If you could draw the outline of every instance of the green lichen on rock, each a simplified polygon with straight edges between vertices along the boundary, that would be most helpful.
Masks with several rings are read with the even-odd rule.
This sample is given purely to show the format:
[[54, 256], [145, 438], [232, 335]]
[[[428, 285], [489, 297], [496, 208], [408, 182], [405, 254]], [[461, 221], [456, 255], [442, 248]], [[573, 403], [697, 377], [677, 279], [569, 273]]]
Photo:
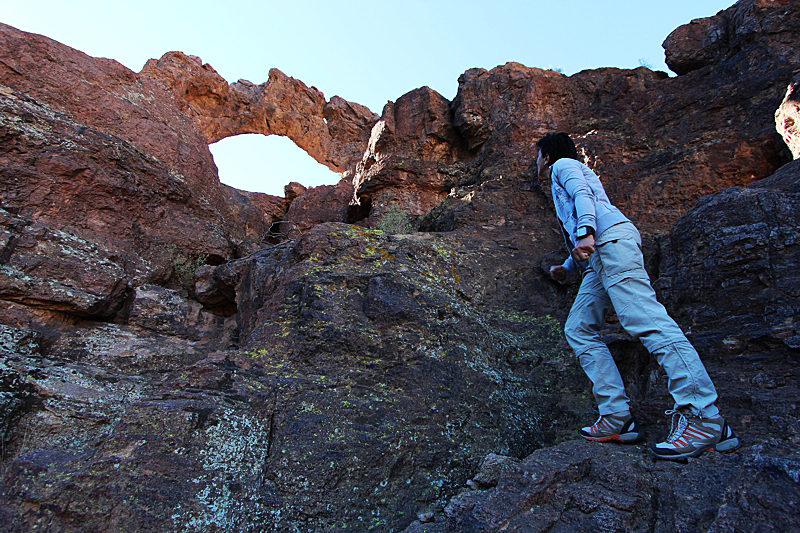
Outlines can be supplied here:
[[467, 295], [486, 293], [486, 287], [465, 284], [476, 276], [465, 271], [478, 259], [455, 238], [435, 235], [395, 239], [374, 231], [338, 224], [327, 224], [309, 231], [300, 241], [301, 260], [279, 265], [282, 291], [271, 296], [270, 313], [262, 315], [242, 354], [274, 381], [275, 406], [270, 449], [263, 474], [290, 501], [313, 501], [320, 510], [345, 500], [347, 509], [337, 511], [343, 522], [328, 519], [328, 511], [301, 515], [283, 508], [280, 522], [288, 528], [362, 531], [379, 524], [387, 530], [397, 529], [425, 508], [441, 506], [471, 476], [486, 453], [491, 452], [521, 456], [562, 436], [575, 419], [575, 411], [560, 402], [565, 394], [581, 395], [586, 386], [573, 357], [565, 354], [558, 322], [528, 310], [479, 305]]

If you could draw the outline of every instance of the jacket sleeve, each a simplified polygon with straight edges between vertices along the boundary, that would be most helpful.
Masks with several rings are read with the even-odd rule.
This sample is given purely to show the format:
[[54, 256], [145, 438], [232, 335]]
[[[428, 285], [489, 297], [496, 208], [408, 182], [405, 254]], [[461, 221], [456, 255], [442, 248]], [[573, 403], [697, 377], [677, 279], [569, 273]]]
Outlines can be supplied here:
[[573, 201], [575, 208], [575, 214], [577, 222], [576, 227], [588, 226], [597, 231], [594, 195], [585, 177], [580, 164], [576, 161], [570, 160], [564, 160], [562, 167], [558, 173], [558, 179], [561, 185]]
[[574, 260], [570, 255], [564, 262], [561, 266], [565, 268], [568, 273], [572, 273], [574, 271], [579, 269], [584, 270], [588, 267], [588, 261], [578, 262]]

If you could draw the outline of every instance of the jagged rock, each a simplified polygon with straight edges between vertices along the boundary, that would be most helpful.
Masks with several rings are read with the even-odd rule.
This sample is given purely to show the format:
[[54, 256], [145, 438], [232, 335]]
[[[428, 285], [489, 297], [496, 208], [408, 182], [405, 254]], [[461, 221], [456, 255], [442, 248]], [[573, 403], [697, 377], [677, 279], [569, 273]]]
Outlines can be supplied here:
[[284, 187], [285, 197], [289, 203], [305, 192], [308, 188], [297, 182], [291, 182]]
[[[773, 111], [779, 102], [777, 94], [785, 90], [785, 80], [754, 80], [746, 87], [755, 87], [760, 96], [747, 101], [734, 97], [731, 92], [710, 91], [706, 84], [720, 84], [720, 78], [686, 81], [645, 70], [600, 69], [582, 72], [568, 78], [556, 72], [530, 68], [511, 63], [488, 71], [473, 68], [460, 77], [458, 94], [453, 103], [454, 123], [476, 155], [461, 162], [461, 168], [453, 168], [451, 195], [462, 198], [483, 191], [487, 185], [493, 188], [514, 187], [521, 179], [531, 179], [536, 172], [529, 167], [536, 155], [535, 141], [547, 132], [562, 130], [572, 134], [587, 155], [587, 161], [599, 172], [613, 201], [645, 231], [664, 231], [702, 195], [733, 185], [742, 185], [771, 174], [782, 163], [774, 132], [754, 117]], [[469, 225], [477, 210], [463, 210], [463, 203], [447, 199], [436, 217], [451, 219], [443, 227]], [[751, 134], [743, 135], [741, 127], [727, 123], [744, 115], [753, 117]], [[714, 104], [728, 119], [707, 115], [709, 93], [720, 101]], [[735, 94], [740, 80], [733, 75], [725, 80]], [[492, 216], [491, 210], [476, 215], [482, 219]], [[469, 218], [463, 224], [454, 220], [465, 214]], [[428, 224], [427, 228], [442, 228], [442, 223]], [[504, 194], [513, 195], [513, 189]]]
[[[471, 152], [453, 175], [451, 194], [461, 199], [480, 192], [487, 181], [513, 188], [522, 177], [534, 174], [528, 166], [536, 157], [535, 141], [550, 131], [566, 131], [576, 139], [589, 164], [599, 173], [613, 202], [645, 232], [664, 232], [702, 196], [731, 186], [744, 185], [773, 174], [789, 158], [785, 146], [764, 117], [773, 114], [800, 63], [798, 52], [798, 3], [789, 1], [773, 2], [742, 1], [712, 18], [696, 21], [675, 31], [664, 45], [678, 70], [699, 60], [705, 67], [688, 69], [684, 75], [674, 78], [642, 68], [633, 70], [601, 69], [581, 72], [570, 77], [555, 72], [509, 63], [491, 70], [470, 69], [459, 78], [459, 91], [452, 104], [453, 124]], [[490, 218], [496, 203], [486, 203], [486, 211], [448, 198], [434, 211], [436, 220], [425, 220], [422, 227], [439, 230], [473, 224], [472, 220]]]
[[[516, 64], [465, 72], [453, 103], [424, 87], [386, 106], [382, 117], [274, 71], [265, 84], [227, 83], [199, 59], [171, 52], [136, 74], [111, 61], [94, 59], [47, 39], [0, 26], [0, 275], [0, 421], [3, 437], [0, 519], [10, 531], [27, 531], [45, 524], [52, 530], [103, 531], [232, 530], [400, 531], [420, 516], [422, 531], [609, 529], [672, 531], [690, 523], [706, 530], [737, 529], [756, 522], [763, 530], [791, 530], [797, 504], [797, 312], [797, 169], [769, 123], [797, 66], [797, 2], [743, 0], [704, 25], [724, 27], [727, 43], [679, 43], [700, 51], [702, 66], [673, 79], [647, 70], [598, 69], [569, 77]], [[574, 134], [616, 201], [643, 229], [671, 234], [644, 238], [647, 263], [661, 297], [698, 347], [721, 392], [720, 406], [745, 445], [742, 452], [680, 464], [652, 463], [639, 447], [621, 448], [564, 440], [595, 416], [586, 379], [561, 338], [561, 324], [577, 288], [576, 279], [562, 286], [547, 279], [546, 268], [566, 255], [549, 199], [529, 168], [536, 138], [557, 128]], [[292, 184], [283, 199], [220, 186], [207, 143], [224, 136], [251, 131], [286, 135], [345, 178], [339, 185], [305, 190]], [[611, 316], [600, 335], [611, 344], [641, 422], [651, 429], [648, 443], [664, 437], [663, 409], [670, 407], [664, 376]], [[393, 236], [365, 228], [394, 205], [411, 213], [428, 232]], [[525, 460], [498, 473], [478, 466], [491, 453]], [[770, 176], [749, 188], [736, 187], [695, 203], [703, 195]], [[498, 483], [491, 491], [462, 491], [470, 479], [477, 488]], [[705, 489], [699, 503], [683, 486]]]
[[228, 263], [215, 267], [206, 264], [197, 269], [194, 274], [194, 289], [197, 300], [207, 308], [231, 316], [236, 313], [236, 293], [235, 289], [239, 273], [232, 267], [233, 263]]
[[[743, 185], [772, 174], [783, 162], [781, 142], [762, 117], [775, 112], [797, 61], [790, 53], [769, 58], [774, 68], [753, 67], [741, 53], [712, 74], [707, 68], [674, 79], [642, 68], [634, 70], [602, 69], [581, 72], [568, 78], [556, 72], [531, 69], [512, 63], [488, 71], [473, 68], [460, 77], [459, 92], [453, 102], [454, 122], [469, 146], [478, 151], [460, 184], [473, 188], [488, 180], [532, 174], [528, 165], [535, 157], [535, 141], [546, 132], [562, 130], [572, 135], [587, 155], [588, 162], [598, 171], [613, 202], [646, 231], [664, 231], [701, 196], [733, 185]], [[775, 9], [770, 16], [780, 17], [780, 9]]]
[[212, 143], [234, 135], [245, 133], [277, 134], [287, 136], [317, 161], [334, 171], [342, 172], [352, 160], [358, 157], [368, 136], [369, 128], [378, 118], [366, 107], [335, 97], [328, 103], [320, 91], [284, 74], [276, 69], [271, 69], [267, 82], [257, 85], [243, 79], [230, 85], [209, 65], [204, 63], [196, 56], [188, 56], [179, 52], [169, 52], [157, 60], [149, 60], [140, 74], [162, 85], [183, 102], [183, 107], [197, 123], [207, 142]]
[[[88, 316], [112, 317], [120, 308], [129, 284], [165, 279], [173, 256], [180, 250], [195, 251], [204, 250], [222, 257], [227, 255], [227, 243], [219, 234], [205, 229], [217, 220], [213, 213], [200, 205], [190, 188], [156, 161], [119, 139], [82, 126], [19, 93], [7, 91], [0, 93], [2, 183], [3, 288], [4, 299], [38, 307]], [[187, 228], [197, 228], [196, 234], [187, 239]]]
[[775, 116], [777, 129], [791, 151], [795, 159], [800, 158], [800, 72], [796, 72], [794, 77], [786, 92], [783, 102], [776, 112]]
[[445, 198], [455, 184], [444, 167], [468, 156], [463, 143], [452, 123], [449, 101], [427, 86], [406, 94], [394, 103], [390, 102], [385, 106], [380, 120], [373, 126], [367, 149], [356, 168], [353, 181], [357, 203], [368, 206], [370, 217], [378, 217], [394, 206], [400, 206], [413, 216], [424, 215]]
[[[414, 523], [404, 533], [465, 533], [575, 531], [652, 531], [662, 533], [677, 531], [760, 531], [771, 532], [798, 531], [796, 515], [800, 501], [798, 485], [799, 459], [796, 452], [760, 446], [747, 447], [730, 455], [712, 454], [685, 464], [654, 461], [646, 455], [642, 446], [598, 445], [594, 443], [571, 441], [555, 447], [537, 451], [515, 467], [503, 473], [496, 488], [486, 491], [468, 491], [454, 498], [432, 524]], [[780, 499], [770, 496], [775, 490], [781, 494]]]
[[243, 191], [223, 185], [223, 190], [230, 200], [228, 204], [231, 220], [226, 227], [225, 231], [235, 233], [229, 234], [232, 239], [230, 243], [232, 250], [232, 257], [241, 257], [260, 249], [272, 225], [276, 222], [284, 219], [291, 200], [261, 193]]
[[309, 188], [292, 201], [285, 218], [286, 223], [281, 225], [281, 231], [288, 233], [304, 232], [316, 225], [326, 222], [347, 222], [350, 205], [353, 195], [353, 185], [348, 179], [342, 179], [335, 185], [323, 185]]
[[206, 141], [186, 114], [180, 112], [179, 102], [175, 95], [143, 76], [139, 76], [113, 60], [94, 58], [45, 37], [20, 31], [6, 25], [0, 25], [0, 46], [3, 50], [0, 83], [25, 94], [39, 103], [65, 115], [78, 124], [75, 130], [78, 136], [84, 127], [119, 137], [143, 153], [154, 158], [196, 195], [212, 205], [222, 204], [218, 179]]
[[716, 62], [728, 52], [730, 35], [728, 34], [727, 17], [716, 16], [693, 20], [688, 24], [681, 26], [672, 32], [662, 44], [665, 51], [665, 62], [671, 70], [680, 76]]
[[[797, 48], [791, 44], [797, 37], [799, 8], [794, 0], [747, 0], [738, 2], [732, 7], [720, 12], [715, 16], [695, 20], [678, 28], [668, 36], [663, 45], [666, 55], [666, 62], [670, 69], [681, 76], [710, 65], [741, 59], [734, 57], [744, 52], [762, 57], [779, 57], [796, 63], [799, 57]], [[748, 60], [754, 68], [761, 68], [755, 56]]]

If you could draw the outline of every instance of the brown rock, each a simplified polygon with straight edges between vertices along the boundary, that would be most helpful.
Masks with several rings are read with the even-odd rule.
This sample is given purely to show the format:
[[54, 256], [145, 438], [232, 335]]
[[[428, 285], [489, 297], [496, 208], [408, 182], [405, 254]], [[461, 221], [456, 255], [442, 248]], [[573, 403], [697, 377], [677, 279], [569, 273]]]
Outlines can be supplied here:
[[688, 24], [681, 26], [672, 32], [662, 44], [665, 51], [665, 61], [671, 70], [677, 74], [682, 75], [718, 61], [719, 57], [727, 51], [729, 35], [727, 35], [726, 19], [722, 17], [717, 16], [693, 20]]
[[714, 64], [719, 64], [734, 59], [736, 55], [746, 51], [751, 56], [748, 60], [753, 68], [765, 68], [758, 61], [757, 56], [779, 57], [790, 62], [797, 62], [799, 56], [796, 47], [790, 44], [796, 39], [800, 9], [794, 0], [743, 0], [714, 16], [695, 20], [674, 30], [663, 43], [669, 68], [680, 75]]
[[285, 198], [289, 203], [305, 192], [308, 188], [297, 182], [291, 182], [284, 187]]
[[270, 69], [268, 81], [259, 85], [243, 80], [229, 85], [209, 64], [203, 64], [199, 58], [172, 51], [158, 60], [149, 60], [140, 75], [165, 87], [180, 100], [184, 109], [195, 121], [209, 144], [234, 135], [245, 133], [277, 134], [287, 136], [317, 161], [334, 171], [342, 172], [351, 161], [359, 156], [368, 137], [369, 128], [378, 118], [365, 107], [336, 97], [327, 102], [320, 91], [284, 74], [276, 69]]
[[298, 231], [303, 232], [318, 224], [326, 222], [346, 222], [348, 217], [349, 205], [353, 197], [353, 186], [348, 180], [343, 179], [335, 185], [326, 185], [308, 188], [292, 201], [285, 217], [285, 223], [281, 227], [281, 231], [288, 232]]
[[64, 114], [80, 124], [99, 131], [115, 135], [131, 144], [143, 153], [155, 158], [179, 179], [183, 180], [202, 198], [211, 205], [220, 204], [219, 183], [206, 140], [194, 126], [190, 117], [179, 111], [178, 101], [173, 94], [144, 76], [139, 76], [113, 60], [94, 58], [45, 37], [20, 31], [6, 25], [0, 25], [0, 47], [5, 68], [0, 73], [0, 83], [19, 91]]
[[466, 150], [452, 123], [449, 101], [427, 87], [407, 93], [395, 103], [390, 102], [384, 108], [382, 118], [373, 127], [368, 147], [355, 170], [353, 181], [356, 190], [355, 202], [364, 210], [369, 209], [372, 217], [381, 215], [392, 206], [400, 206], [410, 214], [415, 216], [424, 215], [445, 198], [455, 184], [445, 167], [466, 156]]
[[794, 158], [800, 158], [800, 71], [797, 71], [787, 90], [783, 101], [775, 114], [776, 128], [791, 151]]
[[[769, 175], [783, 163], [782, 144], [763, 117], [774, 113], [785, 91], [788, 70], [798, 63], [792, 54], [770, 56], [774, 68], [753, 65], [741, 55], [732, 59], [722, 71], [712, 74], [705, 68], [674, 79], [642, 68], [631, 71], [608, 69], [585, 71], [568, 78], [557, 73], [508, 64], [489, 71], [474, 69], [460, 77], [459, 93], [453, 103], [454, 122], [470, 147], [478, 151], [458, 180], [458, 185], [473, 186], [498, 177], [531, 175], [526, 164], [535, 158], [535, 141], [546, 132], [565, 131], [571, 134], [585, 152], [587, 161], [601, 176], [612, 201], [646, 231], [664, 231], [701, 196], [732, 185], [742, 185]], [[783, 10], [774, 8], [767, 16], [783, 20]], [[755, 53], [760, 46], [752, 44]]]
[[144, 155], [127, 142], [76, 123], [19, 93], [7, 89], [0, 93], [0, 188], [3, 197], [4, 267], [10, 272], [5, 289], [7, 298], [32, 305], [87, 315], [110, 317], [119, 309], [128, 285], [167, 280], [172, 262], [180, 253], [186, 256], [203, 254], [224, 258], [229, 255], [228, 242], [213, 227], [221, 225], [219, 214], [210, 208], [204, 198], [155, 159]]

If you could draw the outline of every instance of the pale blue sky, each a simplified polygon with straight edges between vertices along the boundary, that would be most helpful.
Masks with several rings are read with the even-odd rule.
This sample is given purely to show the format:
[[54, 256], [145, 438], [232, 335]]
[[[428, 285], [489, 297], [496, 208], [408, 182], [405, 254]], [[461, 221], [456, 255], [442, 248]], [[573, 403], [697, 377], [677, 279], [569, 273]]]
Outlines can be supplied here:
[[[667, 71], [661, 43], [673, 29], [695, 18], [711, 16], [735, 3], [731, 0], [606, 0], [540, 1], [408, 0], [404, 1], [232, 0], [226, 2], [198, 0], [117, 2], [106, 0], [0, 0], [0, 21], [28, 32], [40, 33], [93, 56], [113, 58], [138, 73], [146, 61], [173, 49], [197, 56], [214, 67], [230, 83], [242, 78], [258, 84], [266, 80], [269, 69], [274, 67], [322, 91], [328, 100], [335, 95], [362, 104], [379, 115], [385, 103], [426, 84], [450, 100], [456, 95], [458, 76], [471, 67], [491, 68], [513, 60], [530, 67], [561, 68], [567, 76], [584, 69], [607, 67], [636, 68], [642, 60], [655, 69]], [[211, 146], [222, 181], [243, 189], [283, 196], [283, 185], [294, 180], [309, 186], [338, 182], [338, 176], [319, 165], [286, 138], [246, 135], [224, 140]]]

